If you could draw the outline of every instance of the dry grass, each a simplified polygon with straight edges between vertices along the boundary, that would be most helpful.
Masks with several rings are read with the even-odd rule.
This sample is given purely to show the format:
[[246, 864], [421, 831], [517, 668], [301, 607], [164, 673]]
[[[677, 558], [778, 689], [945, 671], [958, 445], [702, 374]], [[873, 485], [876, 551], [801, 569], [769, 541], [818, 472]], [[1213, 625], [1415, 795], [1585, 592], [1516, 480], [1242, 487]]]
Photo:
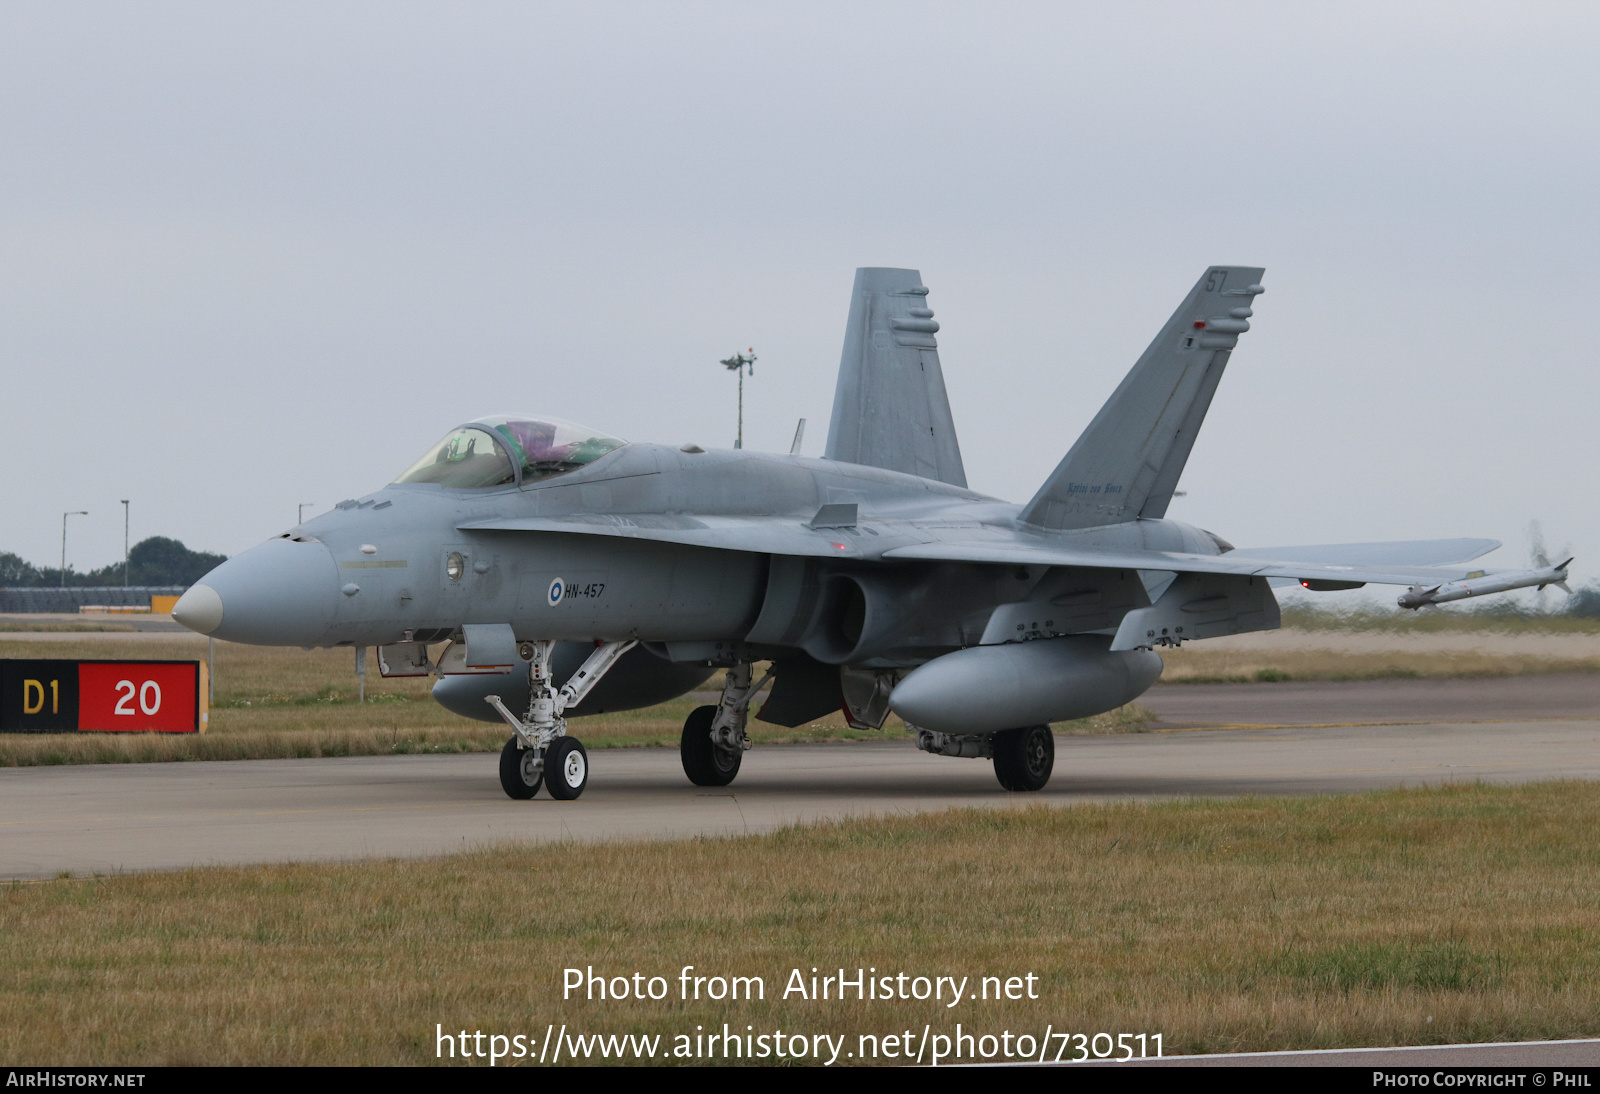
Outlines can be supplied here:
[[[848, 1035], [934, 1028], [934, 1033], [1059, 1030], [1162, 1033], [1169, 1053], [1582, 1037], [1600, 1034], [1600, 851], [1589, 836], [1600, 823], [1600, 785], [1568, 783], [1501, 787], [1468, 786], [1318, 798], [1125, 804], [1057, 810], [969, 811], [887, 820], [854, 820], [737, 839], [494, 848], [437, 860], [344, 865], [283, 865], [17, 885], [0, 892], [0, 1058], [18, 1064], [431, 1063], [435, 1028], [543, 1036], [547, 1022], [585, 1033], [694, 1033], [696, 1026]], [[915, 1002], [785, 1002], [780, 995], [791, 968], [981, 977], [1037, 974], [1039, 999], [940, 1006]], [[765, 1002], [562, 1001], [563, 968], [669, 977], [691, 963], [699, 973], [764, 977]]]
[[[1321, 608], [1299, 596], [1282, 604], [1282, 625], [1299, 629], [1396, 634], [1474, 633], [1479, 634], [1600, 634], [1600, 618], [1528, 610], [1514, 601], [1499, 600], [1455, 602], [1414, 611], [1396, 608], [1361, 607], [1350, 609]], [[1557, 595], [1553, 598], [1559, 610], [1565, 598]]]
[[1490, 649], [1445, 650], [1399, 649], [1362, 651], [1304, 648], [1226, 648], [1199, 642], [1160, 652], [1166, 666], [1161, 677], [1162, 683], [1195, 683], [1280, 682], [1294, 680], [1352, 681], [1361, 680], [1486, 677], [1600, 671], [1600, 660], [1590, 657], [1555, 657], [1537, 653], [1501, 652]]
[[137, 628], [127, 624], [35, 622], [0, 619], [0, 633], [133, 633]]
[[1056, 735], [1077, 736], [1149, 732], [1158, 720], [1154, 713], [1136, 703], [1126, 705], [1109, 712], [1088, 718], [1052, 724], [1053, 731]]

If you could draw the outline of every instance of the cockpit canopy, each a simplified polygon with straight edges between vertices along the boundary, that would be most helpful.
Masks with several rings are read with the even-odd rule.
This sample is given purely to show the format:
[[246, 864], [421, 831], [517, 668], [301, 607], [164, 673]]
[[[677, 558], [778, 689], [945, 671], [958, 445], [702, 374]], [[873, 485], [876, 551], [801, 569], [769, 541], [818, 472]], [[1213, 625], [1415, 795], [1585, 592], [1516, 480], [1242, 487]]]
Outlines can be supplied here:
[[560, 419], [518, 415], [481, 418], [455, 429], [396, 479], [395, 483], [430, 483], [453, 488], [480, 488], [533, 482], [575, 470], [628, 443], [585, 426]]

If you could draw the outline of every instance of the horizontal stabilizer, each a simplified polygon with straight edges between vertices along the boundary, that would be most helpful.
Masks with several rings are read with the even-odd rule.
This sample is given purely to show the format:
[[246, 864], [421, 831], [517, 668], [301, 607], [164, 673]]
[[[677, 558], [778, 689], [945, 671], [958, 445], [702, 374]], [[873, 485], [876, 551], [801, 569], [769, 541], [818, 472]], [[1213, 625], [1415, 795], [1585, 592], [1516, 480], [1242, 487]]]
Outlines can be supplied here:
[[1262, 268], [1216, 266], [1205, 273], [1019, 517], [1027, 526], [1054, 530], [1077, 529], [1164, 516], [1238, 336], [1249, 328], [1253, 300], [1261, 291]]
[[888, 268], [860, 268], [856, 274], [825, 455], [827, 459], [907, 473], [961, 487], [967, 485], [934, 335], [939, 327], [927, 305], [927, 292], [918, 271]]

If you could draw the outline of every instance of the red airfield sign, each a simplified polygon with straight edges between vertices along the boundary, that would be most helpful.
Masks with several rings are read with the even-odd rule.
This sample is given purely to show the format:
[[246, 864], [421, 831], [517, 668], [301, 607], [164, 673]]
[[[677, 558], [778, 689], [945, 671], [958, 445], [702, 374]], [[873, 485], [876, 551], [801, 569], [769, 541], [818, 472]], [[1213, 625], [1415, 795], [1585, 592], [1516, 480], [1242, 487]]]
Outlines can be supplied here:
[[209, 716], [205, 665], [198, 661], [97, 661], [0, 659], [0, 732], [66, 732], [77, 731], [205, 733]]

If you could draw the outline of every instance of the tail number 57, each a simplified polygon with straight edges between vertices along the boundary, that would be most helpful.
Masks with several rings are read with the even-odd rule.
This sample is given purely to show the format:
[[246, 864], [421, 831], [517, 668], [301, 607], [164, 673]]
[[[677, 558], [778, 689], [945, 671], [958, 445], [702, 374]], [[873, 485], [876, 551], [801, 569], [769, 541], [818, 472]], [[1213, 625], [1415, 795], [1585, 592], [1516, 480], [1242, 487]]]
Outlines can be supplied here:
[[116, 690], [123, 695], [114, 708], [113, 714], [120, 715], [135, 716], [137, 712], [132, 707], [136, 695], [140, 712], [148, 716], [156, 714], [160, 710], [161, 694], [159, 685], [154, 680], [146, 680], [137, 689], [131, 680], [121, 680], [116, 685]]

